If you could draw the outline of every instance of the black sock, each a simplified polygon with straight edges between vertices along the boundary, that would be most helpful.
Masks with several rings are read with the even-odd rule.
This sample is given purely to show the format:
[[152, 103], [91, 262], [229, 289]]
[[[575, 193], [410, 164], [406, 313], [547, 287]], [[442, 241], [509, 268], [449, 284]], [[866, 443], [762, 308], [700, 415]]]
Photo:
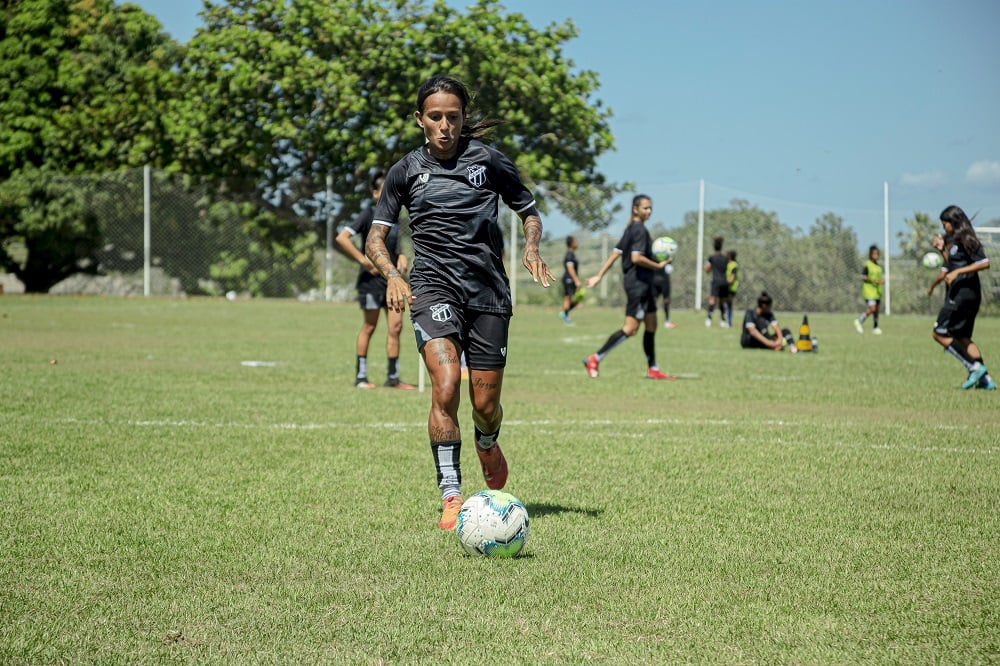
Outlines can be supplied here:
[[646, 356], [648, 367], [656, 367], [655, 350], [655, 332], [644, 331], [643, 340], [643, 348]]
[[629, 337], [620, 329], [612, 334], [601, 348], [598, 350], [597, 355], [601, 358], [622, 342]]

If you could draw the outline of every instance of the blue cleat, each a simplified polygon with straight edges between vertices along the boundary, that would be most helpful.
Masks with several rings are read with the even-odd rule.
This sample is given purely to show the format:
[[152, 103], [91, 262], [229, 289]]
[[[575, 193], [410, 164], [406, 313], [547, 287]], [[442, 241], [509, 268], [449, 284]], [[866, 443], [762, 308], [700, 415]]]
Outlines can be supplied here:
[[970, 371], [968, 379], [961, 385], [962, 390], [967, 390], [977, 385], [981, 378], [988, 373], [984, 364], [979, 363], [977, 369]]
[[996, 382], [992, 379], [988, 379], [984, 378], [980, 380], [976, 387], [977, 389], [990, 390], [996, 390], [997, 386]]

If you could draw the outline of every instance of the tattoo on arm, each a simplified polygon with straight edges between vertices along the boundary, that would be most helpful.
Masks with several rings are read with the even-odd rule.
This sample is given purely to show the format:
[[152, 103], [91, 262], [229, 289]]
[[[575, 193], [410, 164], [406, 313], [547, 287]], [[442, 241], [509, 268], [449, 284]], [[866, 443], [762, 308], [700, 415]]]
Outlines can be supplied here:
[[380, 224], [373, 224], [366, 239], [365, 250], [366, 255], [378, 269], [385, 278], [396, 277], [399, 273], [391, 259], [389, 252], [385, 244], [390, 228], [389, 226]]
[[533, 210], [525, 216], [523, 223], [523, 229], [526, 245], [538, 248], [542, 234], [542, 225], [540, 217]]

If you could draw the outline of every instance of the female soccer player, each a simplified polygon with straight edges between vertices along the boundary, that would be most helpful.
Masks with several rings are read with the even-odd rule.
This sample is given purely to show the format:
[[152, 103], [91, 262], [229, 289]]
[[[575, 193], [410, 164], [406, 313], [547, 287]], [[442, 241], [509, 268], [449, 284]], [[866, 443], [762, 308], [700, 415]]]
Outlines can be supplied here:
[[627, 296], [626, 314], [623, 326], [612, 334], [600, 349], [583, 360], [588, 376], [596, 379], [599, 375], [599, 362], [617, 346], [637, 333], [641, 323], [645, 328], [643, 345], [648, 367], [646, 377], [655, 380], [675, 380], [676, 376], [663, 373], [657, 365], [655, 351], [655, 334], [657, 326], [657, 310], [653, 281], [654, 271], [662, 270], [669, 261], [656, 261], [652, 254], [652, 240], [645, 223], [652, 214], [652, 202], [649, 196], [641, 194], [633, 198], [630, 220], [623, 235], [596, 275], [589, 278], [586, 282], [588, 289], [595, 287], [620, 256], [624, 275], [623, 285]]
[[939, 214], [945, 236], [937, 235], [933, 241], [934, 247], [944, 255], [945, 266], [928, 289], [928, 295], [942, 279], [947, 285], [947, 294], [945, 302], [939, 313], [932, 333], [933, 337], [946, 351], [960, 361], [969, 373], [967, 380], [960, 386], [964, 389], [977, 388], [996, 390], [996, 384], [988, 373], [979, 348], [972, 339], [975, 322], [981, 302], [981, 285], [978, 272], [989, 268], [990, 263], [966, 213], [958, 206], [950, 205]]
[[[509, 320], [512, 315], [511, 291], [502, 261], [503, 242], [497, 217], [499, 198], [520, 216], [525, 239], [522, 262], [534, 281], [547, 288], [556, 279], [538, 253], [543, 228], [532, 194], [522, 183], [514, 164], [503, 154], [479, 140], [498, 120], [467, 123], [470, 97], [465, 85], [453, 77], [440, 75], [425, 81], [417, 93], [415, 118], [427, 141], [390, 167], [366, 245], [366, 254], [387, 279], [387, 306], [398, 313], [410, 307], [417, 345], [431, 377], [432, 391], [428, 430], [442, 500], [441, 529], [453, 530], [462, 503], [460, 462], [461, 436], [458, 415], [460, 396], [460, 357], [464, 351], [469, 369], [469, 385], [476, 449], [488, 488], [503, 489], [508, 475], [507, 462], [497, 442], [503, 416], [500, 398], [507, 356]], [[384, 242], [404, 206], [408, 210], [414, 250], [414, 261], [409, 285], [394, 265]]]
[[575, 255], [575, 251], [579, 245], [578, 240], [571, 235], [566, 238], [567, 250], [564, 259], [564, 266], [565, 270], [562, 280], [564, 293], [562, 309], [559, 316], [566, 325], [574, 325], [569, 313], [581, 302], [575, 296], [582, 284], [578, 274], [579, 263]]
[[[355, 245], [351, 238], [355, 235], [360, 235], [362, 250], [372, 225], [374, 204], [367, 207], [347, 226], [338, 233], [335, 241], [344, 252], [360, 264], [356, 285], [360, 305], [363, 312], [363, 324], [356, 340], [356, 366], [355, 387], [365, 389], [373, 389], [376, 385], [368, 380], [367, 365], [367, 355], [370, 342], [378, 323], [380, 310], [385, 309], [388, 329], [386, 344], [387, 362], [387, 378], [384, 386], [399, 389], [412, 390], [416, 387], [400, 380], [399, 372], [400, 335], [402, 328], [402, 315], [386, 308], [385, 294], [386, 282], [375, 267]], [[396, 268], [401, 274], [405, 274], [408, 268], [406, 256], [397, 252], [397, 235], [395, 231], [387, 237], [387, 247]], [[380, 197], [385, 177], [385, 172], [380, 170], [373, 175], [370, 182], [370, 192], [375, 203]]]
[[867, 317], [871, 316], [873, 320], [873, 334], [882, 334], [879, 324], [879, 310], [884, 288], [883, 270], [879, 263], [880, 251], [876, 244], [869, 247], [869, 255], [862, 272], [862, 295], [865, 300], [867, 308], [855, 321], [855, 328], [860, 335], [864, 333], [863, 324]]

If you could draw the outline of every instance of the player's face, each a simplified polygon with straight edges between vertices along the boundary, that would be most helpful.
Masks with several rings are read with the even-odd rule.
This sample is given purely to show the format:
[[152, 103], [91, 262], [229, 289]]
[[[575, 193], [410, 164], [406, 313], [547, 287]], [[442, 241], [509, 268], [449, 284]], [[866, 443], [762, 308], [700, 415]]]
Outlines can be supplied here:
[[448, 159], [456, 154], [458, 147], [458, 140], [465, 120], [460, 99], [454, 94], [443, 92], [438, 92], [427, 97], [424, 103], [422, 111], [418, 111], [415, 115], [418, 125], [423, 129], [431, 155], [439, 159]]
[[643, 199], [633, 207], [633, 217], [638, 221], [645, 222], [651, 217], [652, 211], [652, 202], [648, 199]]

